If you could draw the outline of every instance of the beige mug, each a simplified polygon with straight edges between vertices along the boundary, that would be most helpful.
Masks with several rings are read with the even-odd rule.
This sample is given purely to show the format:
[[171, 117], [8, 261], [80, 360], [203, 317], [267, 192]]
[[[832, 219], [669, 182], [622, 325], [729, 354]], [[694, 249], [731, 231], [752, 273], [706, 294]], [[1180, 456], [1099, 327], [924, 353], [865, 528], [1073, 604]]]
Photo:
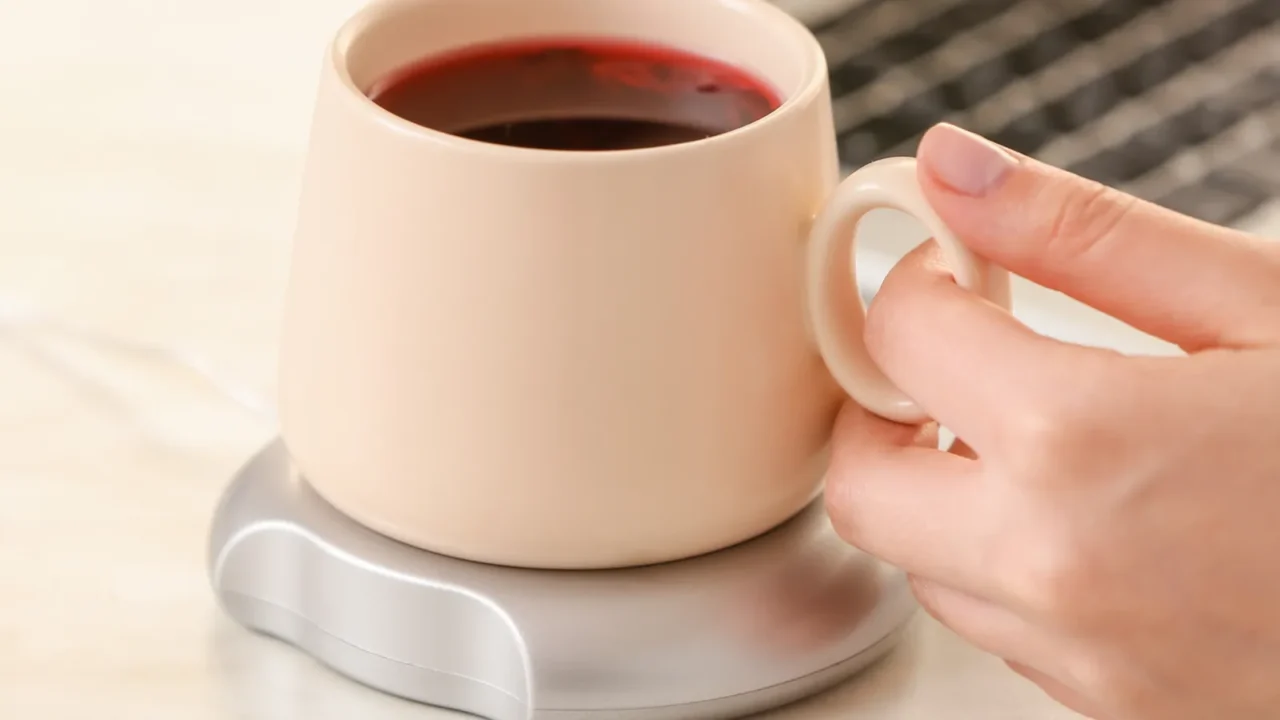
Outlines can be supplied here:
[[[919, 421], [921, 413], [873, 364], [862, 343], [863, 308], [854, 274], [854, 234], [859, 219], [874, 208], [900, 208], [922, 221], [941, 245], [960, 285], [1007, 305], [1007, 274], [975, 258], [955, 240], [921, 196], [911, 158], [875, 162], [840, 183], [826, 66], [820, 46], [804, 25], [762, 0], [393, 0], [366, 7], [342, 27], [325, 60], [303, 183], [287, 299], [280, 363], [282, 434], [300, 473], [335, 507], [372, 529], [413, 546], [476, 561], [539, 568], [605, 568], [664, 562], [713, 551], [765, 533], [805, 507], [819, 494], [832, 420], [847, 395], [874, 412], [899, 421]], [[785, 99], [774, 113], [738, 130], [681, 145], [609, 152], [546, 151], [478, 143], [414, 125], [374, 105], [365, 93], [384, 76], [417, 60], [472, 44], [537, 36], [626, 37], [690, 51], [740, 66], [772, 84]]]

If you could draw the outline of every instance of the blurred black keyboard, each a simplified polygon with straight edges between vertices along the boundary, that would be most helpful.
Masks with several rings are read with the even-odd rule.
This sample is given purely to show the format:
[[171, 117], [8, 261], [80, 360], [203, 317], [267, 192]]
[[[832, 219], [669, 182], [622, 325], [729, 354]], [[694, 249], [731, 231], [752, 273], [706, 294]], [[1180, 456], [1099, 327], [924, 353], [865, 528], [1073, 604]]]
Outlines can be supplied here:
[[790, 7], [813, 3], [808, 16], [828, 55], [842, 161], [853, 168], [879, 157], [912, 153], [923, 131], [943, 119], [979, 133], [1016, 150], [1205, 220], [1228, 225], [1280, 195], [1280, 0], [790, 0]]

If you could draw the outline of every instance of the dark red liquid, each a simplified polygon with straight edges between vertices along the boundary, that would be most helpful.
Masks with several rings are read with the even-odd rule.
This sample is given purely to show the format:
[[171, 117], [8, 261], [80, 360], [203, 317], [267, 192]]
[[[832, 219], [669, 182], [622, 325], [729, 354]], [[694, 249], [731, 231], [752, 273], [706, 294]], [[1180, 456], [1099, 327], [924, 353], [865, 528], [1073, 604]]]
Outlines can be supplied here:
[[693, 141], [731, 131], [761, 119], [780, 106], [778, 94], [764, 82], [731, 65], [675, 49], [619, 41], [566, 39], [514, 42], [470, 48], [462, 52], [431, 58], [403, 69], [382, 80], [369, 94], [374, 103], [416, 124], [474, 140], [521, 147], [575, 151], [635, 149]]

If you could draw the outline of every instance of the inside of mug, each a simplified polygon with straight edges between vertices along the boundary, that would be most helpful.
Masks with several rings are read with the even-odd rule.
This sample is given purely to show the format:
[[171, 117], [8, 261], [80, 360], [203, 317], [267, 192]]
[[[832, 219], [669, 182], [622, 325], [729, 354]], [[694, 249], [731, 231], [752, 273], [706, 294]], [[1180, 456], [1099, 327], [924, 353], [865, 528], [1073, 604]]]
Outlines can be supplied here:
[[354, 85], [367, 96], [378, 83], [399, 70], [422, 60], [477, 45], [541, 38], [585, 38], [634, 41], [676, 48], [734, 65], [767, 82], [785, 101], [799, 93], [820, 71], [821, 52], [811, 35], [797, 22], [760, 0], [501, 0], [391, 0], [367, 8], [341, 31], [335, 47], [337, 59]]

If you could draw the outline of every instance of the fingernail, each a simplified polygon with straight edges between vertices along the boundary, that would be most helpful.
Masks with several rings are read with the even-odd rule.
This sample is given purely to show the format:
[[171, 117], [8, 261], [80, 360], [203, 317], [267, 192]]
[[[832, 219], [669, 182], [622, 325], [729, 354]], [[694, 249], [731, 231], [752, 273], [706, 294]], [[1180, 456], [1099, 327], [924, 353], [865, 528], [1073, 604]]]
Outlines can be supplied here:
[[919, 160], [936, 179], [957, 193], [973, 197], [982, 197], [997, 188], [1019, 163], [1014, 156], [999, 146], [977, 135], [948, 124], [939, 124], [931, 129], [922, 140], [919, 153]]

